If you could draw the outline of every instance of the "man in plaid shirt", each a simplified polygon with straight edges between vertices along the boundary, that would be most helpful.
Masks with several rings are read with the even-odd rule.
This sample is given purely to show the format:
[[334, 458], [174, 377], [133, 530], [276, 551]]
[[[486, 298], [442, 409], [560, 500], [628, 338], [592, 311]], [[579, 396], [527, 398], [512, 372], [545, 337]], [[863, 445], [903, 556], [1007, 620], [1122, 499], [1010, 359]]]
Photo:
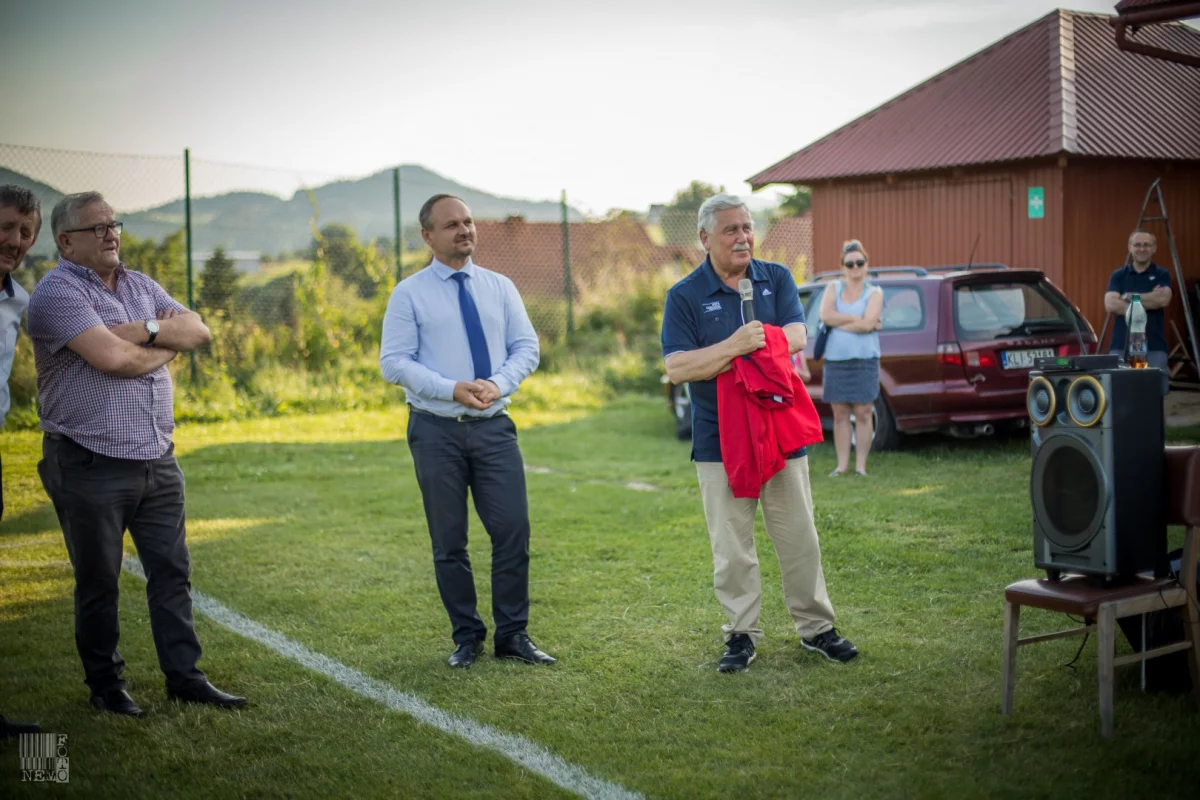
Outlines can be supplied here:
[[60, 256], [58, 265], [39, 282], [31, 297], [26, 323], [33, 343], [38, 377], [39, 411], [44, 438], [39, 473], [60, 521], [75, 576], [75, 638], [93, 704], [98, 710], [138, 717], [144, 713], [125, 691], [124, 662], [118, 651], [118, 589], [124, 530], [129, 529], [146, 575], [151, 627], [168, 694], [172, 699], [231, 708], [246, 702], [213, 687], [196, 665], [202, 651], [194, 630], [190, 592], [190, 560], [185, 538], [184, 477], [173, 454], [173, 386], [166, 364], [179, 354], [208, 343], [211, 334], [199, 316], [175, 301], [152, 278], [126, 268], [119, 259], [121, 224], [97, 191], [65, 196], [52, 211], [51, 227]]

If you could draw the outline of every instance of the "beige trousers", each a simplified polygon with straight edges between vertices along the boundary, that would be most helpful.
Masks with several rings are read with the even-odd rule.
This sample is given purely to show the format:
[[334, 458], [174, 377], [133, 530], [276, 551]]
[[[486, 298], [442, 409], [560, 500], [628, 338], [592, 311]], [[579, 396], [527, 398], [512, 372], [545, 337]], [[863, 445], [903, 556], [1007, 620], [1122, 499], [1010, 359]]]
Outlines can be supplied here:
[[[819, 543], [813, 515], [807, 456], [787, 461], [787, 466], [762, 487], [761, 500], [765, 525], [780, 562], [785, 600], [797, 631], [803, 638], [811, 638], [834, 627], [834, 612], [827, 592], [821, 564]], [[726, 641], [734, 634], [745, 633], [757, 644], [764, 636], [759, 624], [761, 605], [760, 573], [754, 542], [755, 515], [759, 500], [733, 498], [722, 462], [697, 462], [696, 466], [713, 555], [715, 592], [730, 622], [722, 627]]]

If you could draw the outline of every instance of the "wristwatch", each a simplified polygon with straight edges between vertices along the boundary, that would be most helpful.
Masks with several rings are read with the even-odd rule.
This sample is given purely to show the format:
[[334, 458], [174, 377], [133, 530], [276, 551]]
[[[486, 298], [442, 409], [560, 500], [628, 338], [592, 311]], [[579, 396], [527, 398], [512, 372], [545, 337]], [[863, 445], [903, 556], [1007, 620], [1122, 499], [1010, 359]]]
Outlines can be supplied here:
[[144, 323], [146, 329], [148, 333], [148, 341], [146, 342], [146, 346], [153, 346], [155, 340], [160, 330], [160, 324], [155, 320], [146, 320]]

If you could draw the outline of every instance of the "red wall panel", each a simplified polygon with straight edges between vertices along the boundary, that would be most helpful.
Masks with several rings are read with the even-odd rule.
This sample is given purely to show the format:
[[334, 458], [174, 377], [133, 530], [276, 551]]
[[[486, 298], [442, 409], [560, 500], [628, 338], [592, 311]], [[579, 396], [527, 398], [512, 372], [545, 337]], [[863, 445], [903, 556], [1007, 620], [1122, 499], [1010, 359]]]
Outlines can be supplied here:
[[[991, 168], [885, 179], [828, 181], [813, 187], [814, 258], [817, 271], [837, 269], [843, 240], [861, 238], [875, 266], [965, 263], [978, 236], [974, 262], [1004, 262], [1015, 268], [1040, 268], [1078, 305], [1099, 333], [1104, 323], [1103, 296], [1109, 274], [1125, 260], [1128, 236], [1136, 225], [1145, 194], [1155, 177], [1162, 177], [1165, 198], [1186, 282], [1200, 283], [1200, 164], [1189, 162], [1161, 163], [1142, 161], [1069, 157], [1059, 160], [1004, 165]], [[1150, 222], [1145, 227], [1160, 238], [1156, 261], [1172, 271], [1163, 222]], [[1041, 187], [1045, 202], [1044, 217], [1030, 218], [1028, 200], [1030, 187]], [[1186, 336], [1179, 285], [1170, 313], [1182, 335]], [[1176, 339], [1168, 330], [1169, 344]]]
[[[1135, 228], [1148, 189], [1155, 178], [1162, 177], [1163, 192], [1185, 279], [1190, 285], [1200, 281], [1200, 164], [1081, 160], [1071, 160], [1066, 172], [1066, 191], [1068, 214], [1065, 227], [1064, 260], [1067, 292], [1080, 305], [1098, 332], [1104, 324], [1103, 295], [1111, 272], [1123, 264], [1127, 253], [1127, 239]], [[1155, 261], [1172, 272], [1172, 283], [1177, 283], [1162, 222], [1149, 222], [1143, 227], [1158, 236], [1159, 244]], [[1175, 284], [1175, 298], [1169, 312], [1182, 336], [1187, 336], [1182, 308], [1181, 289]], [[1168, 325], [1168, 344], [1173, 345], [1176, 340]], [[1157, 204], [1151, 203], [1149, 214], [1157, 217]]]
[[[876, 266], [966, 263], [974, 250], [974, 262], [999, 262], [1015, 267], [1040, 268], [1058, 282], [1061, 277], [1063, 198], [1061, 170], [1055, 165], [1007, 166], [993, 169], [905, 178], [829, 182], [813, 187], [814, 253], [819, 269], [836, 269], [842, 241], [849, 238], [861, 238]], [[1029, 220], [1027, 210], [1028, 188], [1042, 186], [1045, 199], [1045, 218]]]

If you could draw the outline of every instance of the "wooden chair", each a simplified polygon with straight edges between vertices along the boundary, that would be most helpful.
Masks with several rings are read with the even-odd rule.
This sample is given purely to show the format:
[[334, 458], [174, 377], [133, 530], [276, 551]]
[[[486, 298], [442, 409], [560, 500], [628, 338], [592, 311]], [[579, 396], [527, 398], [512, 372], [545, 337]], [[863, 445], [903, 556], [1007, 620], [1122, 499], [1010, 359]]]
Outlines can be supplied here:
[[[1200, 549], [1200, 447], [1167, 447], [1165, 451], [1164, 477], [1167, 483], [1167, 524], [1187, 526], [1180, 580], [1142, 577], [1129, 584], [1113, 587], [1098, 587], [1082, 576], [1073, 576], [1057, 581], [1043, 579], [1022, 581], [1009, 585], [1005, 592], [1002, 714], [1012, 713], [1017, 647], [1092, 632], [1097, 632], [1099, 699], [1102, 736], [1107, 739], [1113, 736], [1113, 691], [1115, 667], [1187, 649], [1193, 700], [1200, 709], [1200, 615], [1196, 587], [1197, 556]], [[1115, 657], [1116, 619], [1174, 607], [1184, 607], [1185, 640], [1139, 653]], [[1095, 622], [1076, 629], [1018, 639], [1020, 607], [1027, 606], [1076, 615]]]

